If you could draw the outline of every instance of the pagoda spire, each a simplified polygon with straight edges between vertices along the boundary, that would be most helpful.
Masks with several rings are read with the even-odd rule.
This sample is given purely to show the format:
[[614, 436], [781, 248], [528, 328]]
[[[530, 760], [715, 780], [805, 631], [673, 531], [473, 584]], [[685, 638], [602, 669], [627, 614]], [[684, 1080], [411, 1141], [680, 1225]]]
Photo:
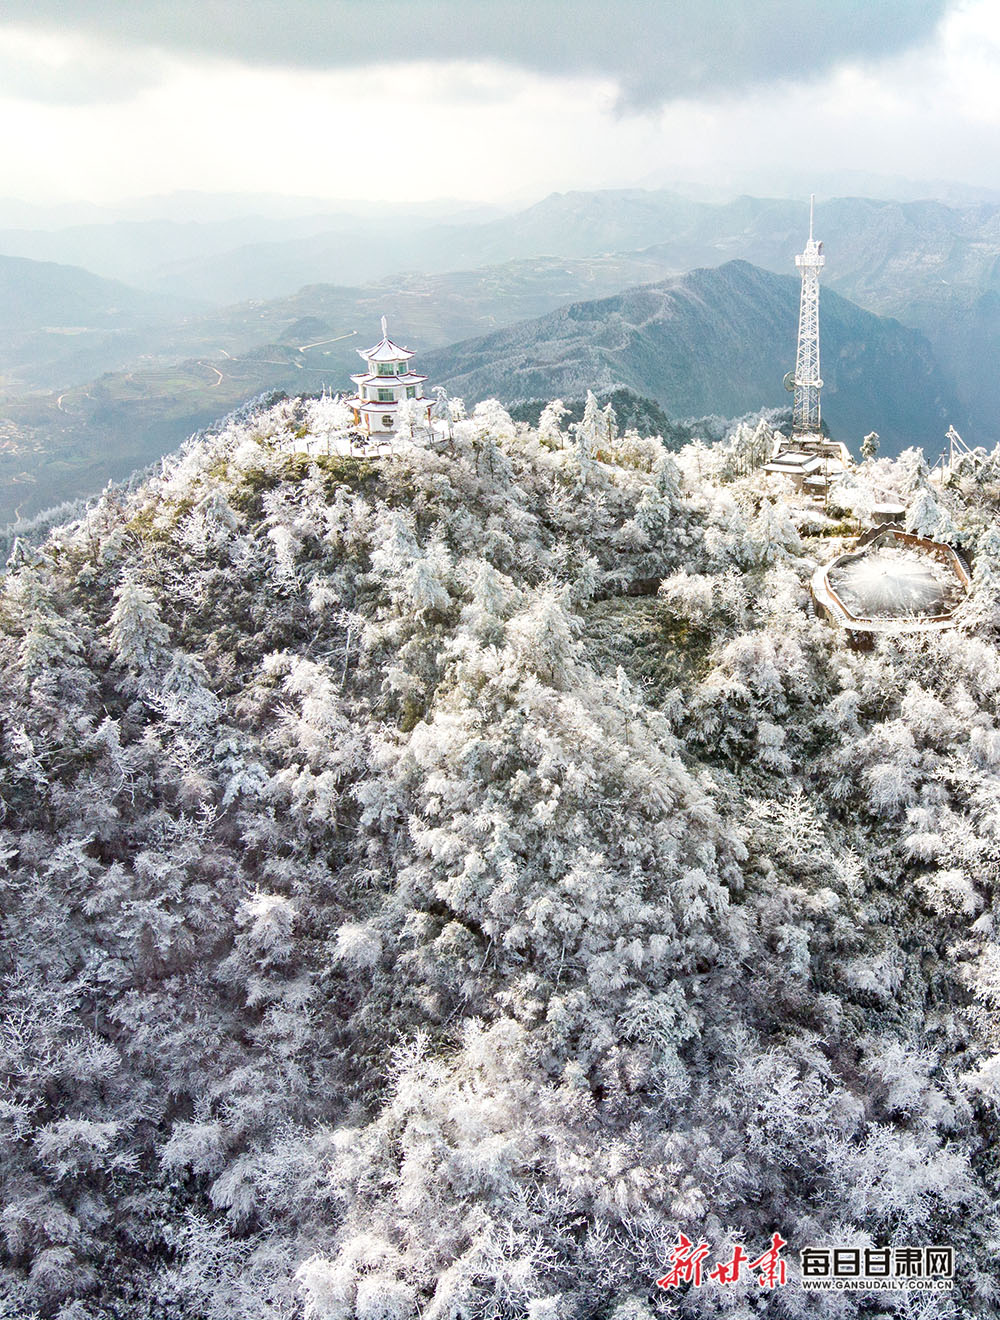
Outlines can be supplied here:
[[793, 436], [814, 436], [820, 434], [820, 390], [823, 384], [820, 373], [819, 330], [819, 272], [826, 262], [822, 250], [822, 242], [814, 239], [814, 195], [810, 195], [809, 237], [804, 252], [795, 257], [796, 266], [801, 270], [801, 291], [797, 349], [795, 369], [790, 383], [794, 390], [793, 413]]

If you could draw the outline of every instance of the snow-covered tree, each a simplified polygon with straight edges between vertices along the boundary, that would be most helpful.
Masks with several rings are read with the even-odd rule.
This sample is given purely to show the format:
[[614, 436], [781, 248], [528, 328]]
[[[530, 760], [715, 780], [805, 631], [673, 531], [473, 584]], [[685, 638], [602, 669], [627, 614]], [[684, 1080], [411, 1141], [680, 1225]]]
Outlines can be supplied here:
[[395, 413], [395, 425], [396, 435], [401, 438], [412, 440], [418, 431], [426, 426], [426, 419], [425, 406], [418, 404], [416, 400], [407, 398], [399, 400]]
[[142, 674], [150, 672], [164, 659], [170, 632], [161, 619], [158, 603], [152, 592], [132, 576], [126, 576], [115, 594], [115, 604], [109, 619], [109, 639], [117, 659], [131, 671]]
[[766, 419], [762, 418], [754, 425], [744, 421], [739, 424], [728, 441], [725, 460], [727, 474], [732, 477], [744, 477], [757, 470], [772, 457], [775, 447], [776, 434]]
[[906, 512], [905, 529], [920, 536], [935, 540], [949, 542], [955, 539], [957, 530], [948, 510], [942, 505], [929, 488], [918, 488], [916, 493]]
[[588, 390], [583, 415], [581, 421], [573, 425], [577, 454], [582, 465], [587, 463], [607, 438], [606, 419], [594, 393]]
[[[332, 402], [277, 399], [244, 411], [19, 555], [0, 583], [0, 875], [4, 899], [0, 1284], [10, 1316], [288, 1320], [291, 1316], [650, 1320], [658, 1304], [687, 1317], [761, 1311], [758, 1284], [652, 1296], [681, 1232], [729, 1260], [737, 1240], [760, 1252], [778, 1225], [791, 1243], [962, 1243], [952, 1315], [996, 1310], [994, 1149], [999, 1086], [1000, 665], [993, 636], [1000, 550], [991, 467], [937, 494], [917, 453], [851, 474], [857, 500], [900, 487], [974, 549], [974, 591], [961, 629], [854, 650], [808, 611], [807, 581], [840, 529], [805, 500], [726, 472], [730, 423], [708, 418], [709, 438], [670, 455], [656, 438], [615, 437], [594, 398], [585, 479], [558, 443], [558, 405], [539, 434], [490, 401], [455, 421], [451, 445], [408, 444], [360, 463], [341, 453]], [[843, 1292], [837, 1320], [862, 1320], [872, 1297]], [[779, 1301], [791, 1320], [807, 1320], [808, 1300], [789, 1287]]]
[[539, 439], [553, 448], [562, 448], [565, 443], [565, 435], [561, 426], [562, 420], [569, 412], [561, 399], [557, 399], [545, 405], [541, 412], [538, 427]]

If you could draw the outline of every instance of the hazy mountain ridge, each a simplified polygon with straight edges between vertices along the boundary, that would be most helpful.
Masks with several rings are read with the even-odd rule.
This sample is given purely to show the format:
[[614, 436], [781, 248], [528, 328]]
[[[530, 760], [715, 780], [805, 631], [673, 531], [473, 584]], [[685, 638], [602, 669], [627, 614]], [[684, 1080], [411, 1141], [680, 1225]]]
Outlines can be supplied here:
[[188, 305], [173, 297], [167, 297], [134, 288], [122, 282], [104, 278], [80, 267], [48, 262], [40, 262], [8, 256], [0, 256], [0, 332], [40, 329], [45, 327], [72, 328], [89, 325], [96, 321], [108, 328], [117, 328], [119, 317], [164, 317]]
[[[733, 416], [789, 404], [781, 379], [793, 363], [798, 300], [797, 283], [738, 262], [659, 285], [640, 286], [610, 299], [571, 304], [547, 316], [437, 351], [423, 351], [419, 331], [440, 342], [455, 327], [524, 309], [585, 277], [615, 281], [630, 268], [614, 259], [578, 274], [572, 262], [514, 263], [493, 270], [419, 279], [373, 290], [311, 289], [266, 308], [247, 305], [204, 323], [205, 350], [222, 336], [254, 338], [262, 324], [283, 339], [226, 357], [212, 355], [112, 374], [54, 399], [10, 400], [5, 411], [14, 436], [10, 450], [0, 453], [0, 474], [8, 474], [0, 515], [31, 514], [145, 465], [225, 409], [268, 389], [345, 391], [365, 337], [343, 335], [352, 318], [391, 312], [398, 337], [418, 348], [417, 367], [428, 375], [428, 388], [441, 383], [472, 402], [492, 395], [508, 401], [578, 396], [623, 385], [658, 402], [670, 417]], [[826, 291], [823, 301], [827, 419], [855, 444], [871, 429], [879, 430], [890, 450], [926, 442], [936, 453], [949, 421], [962, 425], [962, 412], [920, 334], [861, 311]], [[288, 342], [289, 329], [305, 317], [315, 348]]]
[[193, 305], [185, 299], [139, 290], [116, 280], [108, 280], [80, 267], [0, 255], [0, 358], [5, 392], [9, 394], [18, 388], [75, 384], [92, 378], [95, 373], [124, 366], [139, 357], [165, 330], [190, 313]]
[[[165, 268], [184, 261], [209, 261], [258, 244], [293, 243], [322, 233], [328, 237], [365, 234], [376, 243], [397, 242], [406, 234], [446, 220], [471, 222], [495, 215], [498, 207], [444, 202], [422, 206], [326, 204], [317, 199], [282, 205], [280, 198], [261, 196], [237, 198], [207, 194], [180, 194], [168, 199], [149, 199], [130, 208], [132, 214], [102, 213], [99, 207], [90, 222], [14, 227], [9, 222], [0, 229], [0, 251], [16, 256], [84, 266], [104, 276], [142, 284], [151, 279], [162, 284]], [[186, 292], [200, 302], [209, 297], [196, 281]], [[282, 286], [280, 294], [307, 281]], [[167, 293], [176, 292], [176, 284], [167, 284]]]
[[[473, 399], [495, 396], [508, 403], [539, 397], [577, 397], [588, 388], [607, 390], [619, 384], [655, 399], [672, 417], [697, 416], [716, 411], [728, 416], [785, 404], [781, 366], [793, 367], [800, 282], [736, 261], [592, 302], [575, 303], [539, 319], [425, 355], [427, 372], [455, 393]], [[874, 316], [826, 289], [821, 295], [823, 413], [835, 435], [855, 446], [868, 430], [878, 430], [891, 453], [915, 443], [937, 449], [949, 421], [964, 424], [963, 411], [924, 337], [893, 320]]]
[[[251, 301], [208, 311], [203, 306], [105, 281], [109, 298], [115, 289], [124, 308], [104, 327], [103, 338], [77, 335], [74, 343], [40, 340], [37, 331], [39, 312], [54, 271], [75, 269], [25, 260], [17, 269], [33, 297], [10, 302], [11, 336], [1, 347], [9, 394], [21, 388], [65, 391], [88, 382], [97, 374], [130, 366], [139, 369], [164, 368], [200, 354], [224, 369], [227, 358], [261, 349], [274, 342], [302, 343], [327, 337], [310, 364], [345, 370], [356, 362], [352, 345], [342, 346], [353, 331], [360, 339], [375, 331], [382, 313], [406, 328], [416, 344], [432, 348], [547, 311], [580, 296], [597, 296], [663, 275], [661, 260], [640, 255], [586, 259], [546, 258], [509, 262], [499, 266], [433, 275], [405, 275], [364, 287], [310, 284], [289, 295], [265, 302]], [[70, 324], [74, 277], [68, 275], [66, 296], [51, 308], [57, 325]], [[295, 338], [294, 324], [306, 318], [323, 324]], [[141, 321], [124, 311], [130, 304], [150, 309], [151, 315]], [[330, 337], [341, 337], [341, 347], [330, 346]], [[333, 365], [319, 361], [333, 355]]]
[[[675, 271], [738, 257], [783, 273], [793, 269], [793, 258], [804, 242], [808, 220], [806, 204], [794, 199], [744, 196], [725, 203], [698, 202], [668, 191], [634, 189], [556, 193], [521, 211], [482, 222], [422, 225], [410, 219], [360, 222], [344, 216], [329, 233], [247, 246], [191, 265], [173, 265], [162, 276], [196, 295], [227, 302], [280, 295], [305, 283], [371, 281], [414, 270], [431, 273], [541, 256], [587, 257], [657, 248]], [[1000, 240], [1000, 203], [985, 202], [960, 206], [931, 201], [903, 202], [861, 197], [837, 197], [820, 202], [816, 227], [830, 257], [827, 273], [831, 286], [874, 310], [900, 312], [917, 287], [931, 288], [941, 269], [954, 285], [975, 293], [992, 286], [989, 256], [996, 257]]]

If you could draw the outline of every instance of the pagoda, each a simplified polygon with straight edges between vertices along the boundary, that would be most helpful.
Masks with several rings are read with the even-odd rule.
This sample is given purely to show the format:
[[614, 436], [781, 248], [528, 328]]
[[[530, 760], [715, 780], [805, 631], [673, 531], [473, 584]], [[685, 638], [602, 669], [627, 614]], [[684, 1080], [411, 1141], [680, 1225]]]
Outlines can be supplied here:
[[381, 319], [382, 338], [374, 347], [357, 352], [366, 361], [367, 371], [350, 377], [357, 387], [357, 394], [343, 400], [353, 410], [355, 426], [365, 435], [387, 437], [396, 430], [398, 406], [404, 400], [413, 400], [428, 422], [433, 401], [422, 394], [422, 387], [427, 378], [412, 371], [408, 363], [415, 353], [390, 341], [387, 331], [387, 321], [385, 315]]

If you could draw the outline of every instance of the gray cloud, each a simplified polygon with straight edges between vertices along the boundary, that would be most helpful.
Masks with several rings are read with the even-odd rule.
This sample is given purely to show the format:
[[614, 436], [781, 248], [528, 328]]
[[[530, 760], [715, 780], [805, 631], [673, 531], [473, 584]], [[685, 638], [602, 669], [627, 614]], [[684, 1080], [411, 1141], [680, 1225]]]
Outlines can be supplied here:
[[[619, 83], [624, 108], [646, 108], [676, 97], [711, 95], [764, 83], [816, 76], [847, 60], [887, 57], [927, 39], [952, 0], [649, 0], [379, 0], [106, 0], [4, 0], [6, 22], [87, 34], [119, 46], [227, 56], [249, 64], [320, 69], [403, 59], [494, 59], [524, 68], [556, 74], [604, 74]], [[102, 89], [90, 78], [74, 79], [67, 69], [67, 85], [80, 100], [115, 99], [113, 79]], [[37, 99], [69, 99], [51, 86], [37, 86]], [[136, 69], [129, 59], [129, 86], [134, 84]]]
[[32, 58], [23, 51], [14, 56], [0, 56], [0, 87], [5, 96], [54, 105], [75, 106], [126, 102], [142, 89], [156, 82], [161, 72], [162, 58], [154, 51], [144, 60], [136, 59], [135, 52], [105, 53], [90, 50], [64, 66], [56, 66]]

